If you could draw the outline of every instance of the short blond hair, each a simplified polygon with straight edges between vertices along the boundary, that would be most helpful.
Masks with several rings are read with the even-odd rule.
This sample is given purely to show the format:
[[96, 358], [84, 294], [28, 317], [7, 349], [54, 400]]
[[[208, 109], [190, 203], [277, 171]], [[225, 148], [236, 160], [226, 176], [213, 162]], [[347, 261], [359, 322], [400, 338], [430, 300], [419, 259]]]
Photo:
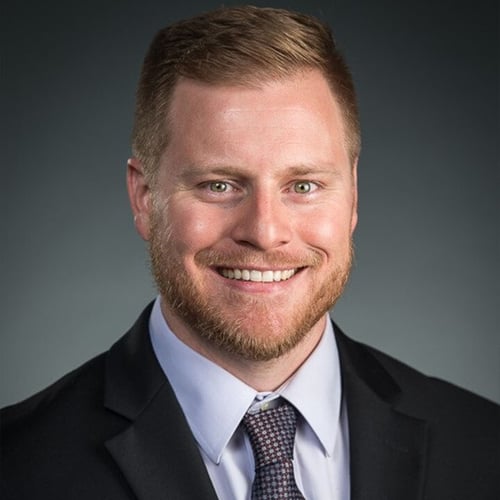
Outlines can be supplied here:
[[159, 161], [168, 142], [168, 129], [173, 125], [168, 118], [171, 99], [177, 82], [183, 77], [210, 84], [227, 84], [254, 86], [265, 81], [288, 78], [301, 71], [317, 68], [325, 77], [342, 110], [346, 131], [346, 145], [352, 163], [360, 152], [360, 127], [355, 91], [350, 72], [336, 45], [328, 26], [311, 16], [280, 9], [246, 6], [233, 8], [223, 8], [175, 23], [159, 31], [153, 40], [145, 58], [138, 87], [132, 141], [133, 154], [143, 163], [145, 174], [150, 181], [154, 180]]

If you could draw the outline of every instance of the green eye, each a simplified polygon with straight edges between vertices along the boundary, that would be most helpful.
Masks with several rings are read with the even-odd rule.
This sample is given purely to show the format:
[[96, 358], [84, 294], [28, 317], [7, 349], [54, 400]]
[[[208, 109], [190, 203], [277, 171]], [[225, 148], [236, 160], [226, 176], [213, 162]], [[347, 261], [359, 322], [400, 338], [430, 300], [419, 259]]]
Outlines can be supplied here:
[[294, 188], [293, 188], [296, 193], [301, 194], [309, 193], [311, 191], [312, 187], [310, 182], [302, 181], [303, 182], [298, 182], [294, 184]]
[[212, 192], [221, 193], [227, 191], [228, 187], [227, 183], [218, 181], [214, 182], [209, 183], [209, 188]]

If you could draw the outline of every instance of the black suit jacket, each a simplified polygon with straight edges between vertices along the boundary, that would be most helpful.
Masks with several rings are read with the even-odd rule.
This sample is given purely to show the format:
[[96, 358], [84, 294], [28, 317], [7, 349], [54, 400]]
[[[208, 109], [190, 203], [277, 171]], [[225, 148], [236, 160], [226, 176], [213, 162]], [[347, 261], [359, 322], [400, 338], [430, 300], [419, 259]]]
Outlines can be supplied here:
[[[148, 333], [149, 306], [129, 332], [107, 352], [95, 358], [40, 393], [21, 403], [4, 409], [1, 414], [2, 434], [2, 499], [109, 500], [215, 500], [216, 496], [197, 447], [178, 402], [154, 355]], [[500, 408], [494, 404], [444, 382], [429, 378], [375, 350], [351, 340], [335, 327], [341, 363], [343, 389], [347, 404], [350, 446], [351, 500], [500, 500]]]

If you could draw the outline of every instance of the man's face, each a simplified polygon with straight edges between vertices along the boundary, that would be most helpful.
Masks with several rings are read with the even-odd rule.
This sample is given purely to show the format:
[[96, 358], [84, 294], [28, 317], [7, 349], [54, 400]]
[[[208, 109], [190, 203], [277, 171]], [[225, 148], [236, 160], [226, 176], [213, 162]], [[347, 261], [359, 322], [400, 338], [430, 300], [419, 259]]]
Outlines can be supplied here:
[[175, 91], [171, 107], [169, 143], [162, 158], [155, 187], [150, 193], [145, 216], [149, 224], [139, 224], [139, 229], [150, 244], [153, 271], [163, 298], [163, 312], [172, 329], [190, 344], [203, 342], [223, 352], [236, 354], [251, 360], [270, 360], [298, 345], [309, 332], [324, 329], [324, 315], [341, 293], [350, 268], [352, 233], [356, 224], [356, 170], [349, 164], [341, 112], [320, 72], [311, 71], [289, 79], [264, 83], [260, 88], [209, 85], [182, 79]]

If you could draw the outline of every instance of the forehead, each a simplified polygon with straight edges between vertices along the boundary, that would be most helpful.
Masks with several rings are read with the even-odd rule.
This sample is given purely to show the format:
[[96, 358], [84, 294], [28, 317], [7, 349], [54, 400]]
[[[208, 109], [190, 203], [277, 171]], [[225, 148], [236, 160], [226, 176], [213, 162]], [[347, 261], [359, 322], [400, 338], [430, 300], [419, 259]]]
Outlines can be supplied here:
[[308, 163], [316, 160], [310, 156], [315, 155], [319, 161], [330, 161], [332, 155], [338, 157], [345, 149], [345, 131], [340, 108], [333, 95], [327, 81], [319, 71], [308, 71], [286, 79], [268, 81], [259, 86], [212, 85], [188, 79], [180, 80], [174, 92], [169, 115], [168, 142], [166, 156], [177, 157], [178, 161], [206, 162], [207, 156], [219, 157], [221, 161], [288, 162], [298, 155], [308, 156], [296, 160]]
[[294, 73], [288, 77], [258, 81], [251, 79], [248, 84], [243, 83], [227, 84], [222, 83], [218, 84], [208, 83], [188, 78], [181, 77], [176, 84], [172, 96], [169, 116], [178, 121], [184, 112], [200, 106], [211, 107], [216, 111], [222, 105], [226, 107], [245, 105], [265, 105], [271, 103], [277, 107], [290, 106], [301, 106], [320, 109], [331, 102], [338, 108], [337, 103], [327, 80], [319, 70], [310, 69]]

